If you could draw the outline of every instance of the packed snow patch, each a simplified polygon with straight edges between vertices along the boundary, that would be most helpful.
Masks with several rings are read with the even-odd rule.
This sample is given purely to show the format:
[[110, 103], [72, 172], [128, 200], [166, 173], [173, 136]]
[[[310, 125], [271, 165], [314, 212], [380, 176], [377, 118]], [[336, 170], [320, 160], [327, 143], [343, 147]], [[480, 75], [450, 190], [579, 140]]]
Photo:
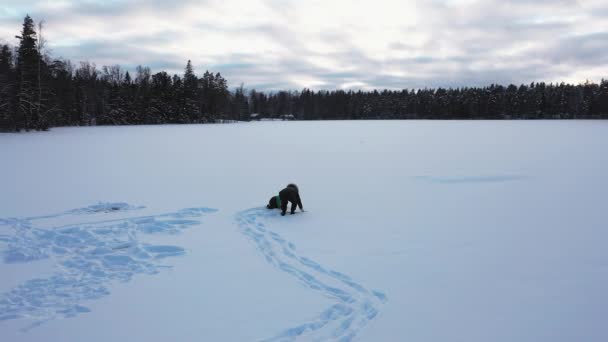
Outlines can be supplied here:
[[109, 213], [120, 210], [135, 210], [142, 207], [131, 206], [125, 203], [101, 203], [89, 207], [70, 210], [63, 213], [25, 218], [0, 219], [0, 225], [9, 227], [13, 233], [0, 236], [0, 242], [6, 245], [3, 258], [5, 263], [25, 263], [42, 259], [50, 258], [56, 263], [56, 272], [47, 278], [33, 278], [4, 294], [0, 295], [0, 321], [13, 319], [24, 318], [35, 321], [25, 330], [57, 318], [67, 318], [91, 311], [84, 304], [88, 301], [97, 299], [110, 294], [109, 283], [116, 281], [127, 282], [139, 274], [155, 274], [170, 266], [163, 264], [162, 259], [185, 254], [185, 250], [179, 246], [161, 245], [152, 245], [144, 242], [138, 237], [142, 234], [175, 234], [191, 226], [200, 225], [202, 216], [217, 211], [209, 208], [190, 208], [171, 213], [149, 216], [122, 218], [104, 217], [92, 222], [86, 222], [81, 220], [61, 226], [49, 226], [45, 224], [47, 219], [71, 215], [85, 215], [95, 213]]

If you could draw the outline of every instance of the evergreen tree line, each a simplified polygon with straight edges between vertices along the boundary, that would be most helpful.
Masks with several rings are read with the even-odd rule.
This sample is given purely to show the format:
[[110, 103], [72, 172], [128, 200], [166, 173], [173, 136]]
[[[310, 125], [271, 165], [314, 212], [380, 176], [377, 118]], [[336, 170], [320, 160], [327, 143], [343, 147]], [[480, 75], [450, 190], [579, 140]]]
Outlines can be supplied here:
[[41, 24], [36, 27], [30, 16], [25, 17], [19, 41], [19, 46], [14, 49], [7, 45], [0, 45], [0, 131], [45, 130], [52, 126], [148, 124], [175, 123], [200, 123], [233, 118], [228, 116], [232, 102], [227, 82], [219, 73], [206, 72], [200, 78], [195, 75], [192, 64], [188, 61], [183, 75], [170, 75], [164, 71], [152, 74], [150, 68], [138, 65], [133, 76], [118, 65], [98, 67], [94, 64], [82, 61], [77, 67], [68, 60], [54, 59], [44, 51], [44, 40], [40, 39]]
[[219, 120], [248, 120], [253, 112], [261, 117], [278, 118], [288, 114], [303, 120], [346, 119], [573, 119], [608, 118], [608, 81], [603, 80], [598, 84], [588, 82], [580, 85], [534, 83], [527, 85], [520, 85], [409, 90], [359, 91], [314, 91], [310, 90], [269, 92], [246, 91], [242, 85], [230, 93], [226, 79], [219, 73], [205, 72], [201, 78], [194, 74], [192, 63], [188, 61], [183, 75], [170, 75], [163, 71], [153, 74], [148, 67], [138, 65], [133, 76], [118, 65], [98, 67], [94, 63], [82, 62], [76, 66], [68, 60], [54, 59], [44, 50], [45, 41], [41, 38], [42, 24], [36, 26], [30, 16], [25, 17], [18, 47], [0, 46], [0, 130], [6, 131], [33, 130], [46, 130], [49, 126], [191, 123], [215, 122]]
[[356, 91], [312, 91], [308, 89], [298, 92], [280, 92], [267, 95], [252, 90], [248, 96], [250, 112], [260, 113], [262, 117], [279, 117], [283, 114], [292, 114], [297, 118], [306, 120], [341, 119], [529, 119], [608, 119], [608, 80], [602, 80], [599, 84], [587, 82], [580, 85], [535, 83], [517, 86], [512, 84], [506, 87], [501, 85], [492, 85], [485, 87], [446, 88], [412, 90]]

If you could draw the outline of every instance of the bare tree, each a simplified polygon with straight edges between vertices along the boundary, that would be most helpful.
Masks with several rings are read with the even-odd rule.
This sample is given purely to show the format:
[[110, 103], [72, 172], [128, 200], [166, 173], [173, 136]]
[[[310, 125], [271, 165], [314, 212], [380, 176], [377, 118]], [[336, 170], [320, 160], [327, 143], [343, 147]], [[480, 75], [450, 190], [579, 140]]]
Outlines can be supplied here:
[[103, 75], [103, 79], [110, 84], [114, 86], [119, 86], [122, 82], [124, 77], [124, 73], [121, 69], [120, 65], [113, 65], [111, 66], [103, 66], [102, 69]]

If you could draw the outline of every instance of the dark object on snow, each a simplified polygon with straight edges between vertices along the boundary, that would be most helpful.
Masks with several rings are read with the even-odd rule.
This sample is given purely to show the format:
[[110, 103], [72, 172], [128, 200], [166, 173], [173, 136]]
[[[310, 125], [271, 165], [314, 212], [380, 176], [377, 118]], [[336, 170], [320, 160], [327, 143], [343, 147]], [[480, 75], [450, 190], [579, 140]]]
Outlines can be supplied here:
[[298, 187], [294, 184], [288, 184], [286, 188], [280, 191], [278, 196], [274, 196], [270, 198], [267, 208], [270, 209], [281, 208], [281, 215], [285, 215], [287, 208], [287, 203], [291, 201], [291, 214], [295, 214], [296, 206], [300, 208], [303, 212], [303, 208], [299, 193]]

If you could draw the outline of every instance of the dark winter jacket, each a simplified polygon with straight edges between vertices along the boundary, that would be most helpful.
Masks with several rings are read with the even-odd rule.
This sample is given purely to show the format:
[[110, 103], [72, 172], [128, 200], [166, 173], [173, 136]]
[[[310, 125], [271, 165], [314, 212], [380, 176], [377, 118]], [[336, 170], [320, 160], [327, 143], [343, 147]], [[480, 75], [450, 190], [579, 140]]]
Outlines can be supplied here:
[[291, 214], [295, 214], [296, 207], [299, 207], [303, 211], [303, 207], [299, 193], [298, 187], [294, 184], [289, 184], [286, 188], [280, 191], [278, 196], [273, 196], [269, 201], [267, 208], [271, 209], [276, 208], [281, 208], [281, 215], [285, 215], [287, 208], [287, 203], [291, 201]]

